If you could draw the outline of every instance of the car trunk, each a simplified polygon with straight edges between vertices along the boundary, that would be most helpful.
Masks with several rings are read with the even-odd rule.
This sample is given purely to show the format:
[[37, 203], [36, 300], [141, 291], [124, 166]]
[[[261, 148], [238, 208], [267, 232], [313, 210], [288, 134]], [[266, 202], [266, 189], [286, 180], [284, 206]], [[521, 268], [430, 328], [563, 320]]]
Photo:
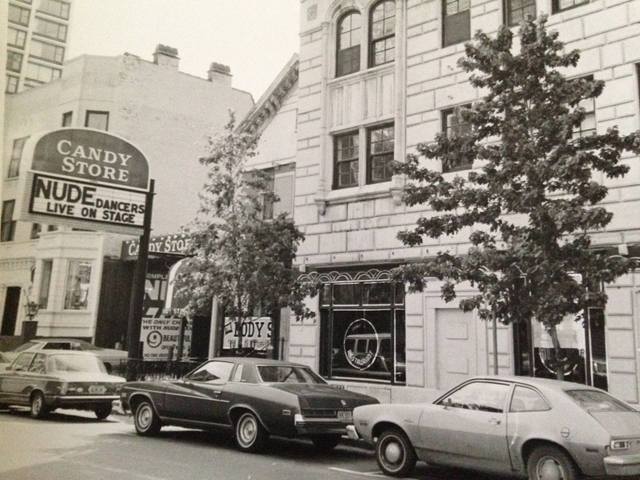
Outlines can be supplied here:
[[630, 449], [623, 452], [625, 454], [640, 453], [640, 412], [590, 412], [591, 416], [599, 422], [611, 436], [614, 439], [620, 439], [633, 440], [632, 444]]
[[297, 395], [299, 399], [301, 408], [306, 409], [333, 409], [337, 410], [346, 409], [350, 410], [358, 406], [366, 404], [375, 403], [375, 399], [348, 390], [340, 389], [328, 385], [314, 384], [272, 384], [274, 388], [288, 392]]

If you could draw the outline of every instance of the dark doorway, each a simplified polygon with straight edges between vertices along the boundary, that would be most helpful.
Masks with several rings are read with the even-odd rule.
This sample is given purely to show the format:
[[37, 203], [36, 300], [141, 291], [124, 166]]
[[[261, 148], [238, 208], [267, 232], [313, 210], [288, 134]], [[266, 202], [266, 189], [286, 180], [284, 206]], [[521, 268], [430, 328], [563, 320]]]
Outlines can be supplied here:
[[5, 335], [10, 336], [15, 335], [15, 329], [20, 301], [21, 291], [21, 287], [8, 287], [6, 293], [4, 311], [2, 322], [2, 326], [0, 331], [0, 335]]

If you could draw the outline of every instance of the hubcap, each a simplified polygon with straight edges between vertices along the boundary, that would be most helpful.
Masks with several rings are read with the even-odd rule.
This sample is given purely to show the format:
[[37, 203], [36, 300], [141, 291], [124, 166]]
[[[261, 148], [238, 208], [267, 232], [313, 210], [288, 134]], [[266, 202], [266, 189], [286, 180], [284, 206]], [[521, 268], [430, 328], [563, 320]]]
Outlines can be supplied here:
[[537, 468], [537, 480], [564, 480], [565, 476], [561, 466], [554, 458], [550, 457], [543, 457], [538, 461]]
[[243, 418], [239, 426], [238, 432], [240, 440], [243, 445], [248, 446], [252, 444], [256, 436], [257, 430], [257, 425], [253, 417], [248, 416]]
[[384, 451], [384, 455], [388, 462], [395, 464], [399, 462], [402, 456], [402, 451], [401, 447], [398, 443], [394, 442], [390, 442], [386, 447]]
[[145, 406], [140, 407], [138, 411], [137, 420], [138, 418], [138, 423], [141, 429], [145, 429], [148, 428], [152, 420], [152, 413], [151, 408], [147, 405], [143, 405]]

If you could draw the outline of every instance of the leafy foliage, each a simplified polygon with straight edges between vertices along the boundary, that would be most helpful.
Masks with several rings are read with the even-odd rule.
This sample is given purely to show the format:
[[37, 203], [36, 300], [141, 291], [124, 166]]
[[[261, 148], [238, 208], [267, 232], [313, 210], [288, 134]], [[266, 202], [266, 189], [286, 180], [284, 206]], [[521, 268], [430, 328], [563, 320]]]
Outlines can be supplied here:
[[189, 256], [177, 279], [178, 294], [189, 301], [190, 309], [204, 309], [215, 296], [225, 309], [225, 315], [234, 318], [239, 322], [258, 314], [269, 315], [286, 306], [291, 306], [298, 315], [310, 315], [301, 303], [307, 291], [295, 282], [299, 272], [291, 266], [298, 246], [304, 237], [285, 212], [272, 219], [263, 219], [263, 204], [279, 200], [270, 189], [268, 175], [260, 170], [248, 170], [248, 163], [256, 154], [257, 137], [252, 133], [236, 130], [234, 118], [232, 114], [223, 133], [210, 140], [210, 155], [199, 161], [208, 167], [207, 180], [200, 195], [201, 204], [198, 217], [187, 230], [191, 237]]
[[[419, 219], [415, 228], [398, 234], [405, 245], [420, 245], [424, 237], [438, 238], [468, 232], [471, 245], [467, 255], [459, 256], [440, 251], [435, 257], [399, 268], [395, 275], [409, 283], [412, 290], [422, 290], [429, 276], [443, 280], [442, 297], [448, 301], [455, 299], [455, 284], [466, 281], [477, 287], [479, 294], [461, 301], [461, 308], [467, 311], [478, 309], [483, 320], [493, 316], [506, 324], [534, 317], [544, 324], [559, 352], [555, 328], [567, 314], [575, 314], [587, 306], [604, 305], [607, 297], [598, 286], [625, 273], [633, 266], [630, 260], [592, 247], [589, 233], [605, 229], [613, 215], [600, 204], [609, 191], [602, 180], [625, 176], [630, 167], [621, 160], [623, 152], [640, 152], [640, 132], [622, 136], [615, 127], [605, 133], [583, 136], [578, 133], [586, 114], [581, 102], [598, 97], [604, 89], [604, 82], [586, 78], [568, 78], [563, 74], [578, 64], [579, 51], [566, 51], [556, 32], [547, 30], [546, 18], [537, 20], [526, 20], [520, 27], [518, 49], [509, 28], [503, 26], [493, 38], [479, 31], [466, 47], [466, 55], [458, 62], [469, 75], [471, 84], [487, 94], [470, 108], [460, 110], [459, 115], [472, 126], [468, 133], [437, 136], [434, 142], [417, 146], [419, 155], [411, 155], [397, 168], [409, 178], [404, 199], [408, 205], [426, 204], [432, 212]], [[461, 175], [446, 174], [424, 167], [421, 158], [441, 160], [444, 167], [454, 167], [462, 158], [475, 158], [477, 167]]]

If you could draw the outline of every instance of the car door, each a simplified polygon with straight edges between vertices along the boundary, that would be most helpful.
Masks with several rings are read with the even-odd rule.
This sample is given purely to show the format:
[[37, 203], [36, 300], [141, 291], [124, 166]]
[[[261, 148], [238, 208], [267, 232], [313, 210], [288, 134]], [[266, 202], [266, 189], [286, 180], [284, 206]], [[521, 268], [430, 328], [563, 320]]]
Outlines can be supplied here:
[[226, 413], [226, 406], [228, 401], [221, 398], [234, 366], [233, 362], [215, 360], [204, 364], [181, 380], [171, 383], [165, 392], [165, 412], [167, 416], [180, 419], [186, 419], [199, 422], [215, 424], [227, 424]]
[[489, 381], [471, 381], [454, 390], [424, 411], [419, 422], [420, 439], [427, 454], [426, 462], [431, 462], [492, 471], [510, 471], [511, 466], [506, 436], [507, 426], [505, 410], [511, 387], [508, 383]]
[[20, 354], [14, 361], [7, 370], [0, 375], [0, 392], [2, 392], [3, 401], [8, 403], [13, 402], [23, 404], [29, 404], [28, 394], [24, 393], [29, 384], [29, 379], [27, 371], [33, 359], [35, 354], [30, 352], [26, 352]]

